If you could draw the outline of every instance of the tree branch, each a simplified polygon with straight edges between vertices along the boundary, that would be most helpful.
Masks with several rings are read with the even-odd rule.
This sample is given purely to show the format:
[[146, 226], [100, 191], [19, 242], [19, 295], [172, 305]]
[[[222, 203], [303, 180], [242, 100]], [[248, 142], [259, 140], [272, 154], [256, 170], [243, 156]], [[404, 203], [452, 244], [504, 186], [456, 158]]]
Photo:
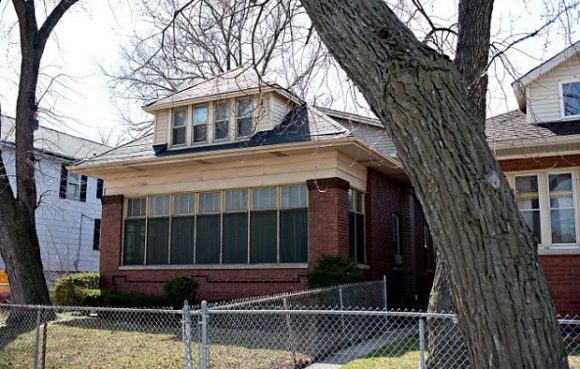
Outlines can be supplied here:
[[62, 17], [71, 6], [75, 4], [79, 0], [61, 0], [58, 5], [54, 8], [45, 21], [38, 32], [38, 40], [40, 49], [43, 50], [47, 40], [51, 33], [54, 28]]

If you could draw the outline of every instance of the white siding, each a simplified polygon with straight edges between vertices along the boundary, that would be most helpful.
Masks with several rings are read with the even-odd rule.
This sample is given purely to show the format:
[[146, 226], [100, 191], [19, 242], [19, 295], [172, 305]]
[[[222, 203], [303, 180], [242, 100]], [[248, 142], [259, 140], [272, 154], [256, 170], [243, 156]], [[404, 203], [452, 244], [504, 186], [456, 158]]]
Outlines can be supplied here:
[[155, 125], [154, 130], [154, 144], [169, 144], [167, 133], [168, 135], [170, 120], [169, 114], [170, 110], [166, 108], [165, 110], [161, 110], [156, 113]]
[[[75, 271], [99, 271], [99, 251], [93, 251], [94, 219], [101, 219], [101, 202], [96, 197], [97, 180], [93, 178], [88, 178], [86, 202], [59, 198], [61, 162], [54, 159], [43, 158], [37, 163], [36, 178], [38, 196], [42, 199], [36, 213], [36, 224], [41, 250], [41, 254], [45, 270], [54, 272]], [[6, 165], [12, 188], [15, 189], [15, 164], [13, 151], [4, 149], [2, 154]], [[0, 267], [4, 266], [0, 259]]]
[[289, 111], [291, 102], [273, 93], [272, 100], [272, 128], [282, 122], [283, 119]]
[[560, 83], [573, 80], [580, 80], [580, 56], [572, 58], [549, 73], [541, 77], [527, 88], [527, 110], [528, 122], [533, 123], [549, 122], [562, 120], [561, 98]]

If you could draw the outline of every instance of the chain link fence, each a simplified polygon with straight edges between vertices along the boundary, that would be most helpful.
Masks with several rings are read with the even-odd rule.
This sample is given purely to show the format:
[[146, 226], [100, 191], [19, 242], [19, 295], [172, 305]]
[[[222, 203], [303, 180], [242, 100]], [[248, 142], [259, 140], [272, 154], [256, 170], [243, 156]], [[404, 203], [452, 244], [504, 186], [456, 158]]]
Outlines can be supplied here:
[[[437, 368], [464, 368], [469, 365], [459, 353], [464, 349], [455, 314], [437, 314], [403, 311], [387, 311], [378, 308], [356, 309], [309, 306], [305, 308], [294, 300], [283, 303], [276, 300], [274, 305], [267, 306], [264, 302], [234, 306], [221, 304], [216, 307], [204, 302], [198, 310], [185, 305], [183, 310], [59, 307], [0, 305], [0, 368], [21, 368], [98, 369], [102, 368], [257, 369], [335, 369], [391, 368], [402, 369], [426, 368], [430, 360], [438, 359]], [[576, 315], [560, 319], [563, 341], [566, 347], [571, 368], [580, 369], [580, 319]], [[430, 355], [430, 341], [440, 343], [438, 355]]]

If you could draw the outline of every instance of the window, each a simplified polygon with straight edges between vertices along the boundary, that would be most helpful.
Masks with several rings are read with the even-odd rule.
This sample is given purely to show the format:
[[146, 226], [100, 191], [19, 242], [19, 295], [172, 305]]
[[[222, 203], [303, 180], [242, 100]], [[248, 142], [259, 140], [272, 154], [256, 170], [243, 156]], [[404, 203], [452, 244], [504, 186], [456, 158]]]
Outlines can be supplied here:
[[127, 199], [126, 204], [125, 234], [123, 257], [123, 265], [154, 265], [171, 264], [175, 265], [216, 264], [307, 263], [307, 188], [303, 185], [286, 186], [153, 196]]
[[207, 133], [208, 113], [208, 109], [207, 105], [200, 105], [198, 106], [194, 106], [193, 111], [193, 142], [196, 143], [203, 142], [207, 142]]
[[97, 179], [96, 197], [96, 198], [100, 199], [103, 197], [104, 187], [104, 181], [101, 179]]
[[402, 248], [400, 232], [400, 219], [398, 214], [392, 213], [391, 221], [392, 235], [392, 241], [394, 248], [395, 260], [395, 264], [402, 264], [403, 260], [402, 253]]
[[541, 243], [541, 222], [540, 211], [539, 188], [539, 181], [537, 175], [532, 175], [528, 176], [515, 176], [515, 197], [518, 208], [530, 230], [531, 230], [537, 242]]
[[575, 204], [575, 198], [573, 188], [573, 177], [571, 173], [548, 174], [549, 196], [550, 222], [551, 230], [551, 239], [553, 244], [565, 244], [576, 243], [576, 227]]
[[69, 199], [85, 202], [86, 200], [87, 180], [87, 176], [82, 176], [76, 173], [70, 172], [66, 169], [66, 165], [62, 163], [61, 167], [61, 171], [60, 186], [59, 197]]
[[215, 114], [214, 133], [215, 140], [227, 140], [229, 137], [229, 127], [230, 109], [230, 105], [228, 101], [216, 102]]
[[252, 99], [249, 97], [242, 98], [236, 98], [236, 137], [247, 137], [252, 135], [254, 130], [252, 119]]
[[172, 130], [172, 145], [176, 146], [180, 145], [184, 145], [186, 142], [186, 125], [187, 107], [182, 107], [184, 108], [179, 108], [173, 109]]
[[364, 228], [365, 224], [364, 215], [364, 196], [362, 192], [350, 188], [349, 193], [349, 256], [356, 260], [358, 263], [365, 263], [365, 232]]
[[580, 115], [580, 80], [575, 82], [563, 83], [562, 86], [562, 93], [563, 113], [564, 117], [576, 116]]
[[100, 248], [100, 235], [101, 223], [101, 219], [94, 219], [94, 225], [93, 244], [93, 250], [99, 250]]

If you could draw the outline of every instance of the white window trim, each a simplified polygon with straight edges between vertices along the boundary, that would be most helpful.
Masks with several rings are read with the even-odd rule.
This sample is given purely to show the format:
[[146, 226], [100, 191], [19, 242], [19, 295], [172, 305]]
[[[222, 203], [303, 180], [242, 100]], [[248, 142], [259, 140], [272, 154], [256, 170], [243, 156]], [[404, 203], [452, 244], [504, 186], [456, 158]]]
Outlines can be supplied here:
[[[212, 142], [226, 142], [231, 141], [232, 133], [232, 128], [231, 130], [232, 122], [232, 104], [231, 99], [227, 99], [223, 100], [218, 100], [213, 102], [213, 116], [211, 128], [212, 130], [213, 138]], [[227, 121], [228, 125], [228, 134], [226, 138], [219, 139], [215, 138], [215, 132], [217, 125], [217, 106], [221, 103], [226, 103], [229, 107], [229, 112]]]
[[[189, 117], [188, 119], [189, 113], [189, 107], [185, 106], [178, 106], [170, 109], [170, 114], [169, 135], [169, 139], [170, 147], [180, 148], [188, 146], [188, 133]], [[182, 109], [185, 108], [185, 113], [186, 115], [184, 124], [185, 132], [185, 142], [182, 144], [176, 144], [173, 142], [174, 120], [174, 111], [177, 110]]]
[[[207, 103], [202, 103], [188, 106], [188, 122], [190, 118], [192, 120], [188, 124], [191, 130], [188, 134], [188, 139], [190, 140], [190, 144], [187, 146], [202, 146], [207, 144], [211, 142], [210, 139], [210, 129], [212, 129], [212, 124], [210, 124], [211, 120], [210, 121], [211, 116], [210, 112], [213, 104]], [[207, 119], [205, 124], [206, 126], [206, 139], [203, 141], [194, 142], [194, 119], [193, 115], [196, 107], [201, 107], [205, 106], [207, 110]]]
[[[539, 206], [538, 210], [540, 215], [540, 235], [539, 246], [545, 244], [544, 236], [545, 232], [545, 225], [543, 219], [543, 212], [542, 208], [544, 201], [543, 197], [545, 196], [542, 187], [542, 175], [537, 172], [534, 172], [526, 174], [518, 173], [517, 175], [513, 175], [512, 180], [510, 183], [511, 184], [515, 199], [517, 194], [516, 187], [516, 178], [523, 177], [536, 177], [538, 188], [538, 198]], [[548, 193], [548, 213], [549, 211], [549, 195]], [[516, 200], [516, 207], [517, 205], [517, 198]], [[520, 212], [522, 211], [518, 209]], [[549, 227], [549, 221], [548, 224]]]
[[[72, 171], [67, 171], [67, 176], [66, 191], [65, 198], [67, 199], [79, 201], [81, 200], [82, 184], [82, 177], [80, 174], [71, 172]], [[72, 183], [78, 186], [78, 192], [77, 196], [69, 196], [69, 186], [70, 188]], [[72, 179], [73, 177], [77, 177], [73, 180]], [[88, 183], [88, 178], [87, 181]]]
[[580, 83], [580, 79], [574, 79], [570, 80], [565, 80], [559, 81], [558, 87], [558, 91], [560, 103], [560, 108], [561, 118], [564, 120], [572, 120], [580, 118], [580, 114], [578, 114], [567, 116], [565, 115], [563, 85], [565, 84], [576, 83]]
[[[546, 190], [548, 191], [546, 192], [548, 199], [548, 208], [547, 215], [549, 227], [548, 235], [550, 239], [550, 245], [554, 248], [579, 248], [579, 244], [578, 215], [578, 201], [576, 187], [576, 176], [574, 170], [561, 170], [557, 171], [548, 171], [545, 176], [547, 185]], [[550, 198], [549, 189], [549, 182], [548, 180], [550, 175], [556, 175], [560, 174], [571, 174], [572, 190], [574, 207], [576, 242], [574, 243], [552, 243], [551, 234], [552, 234], [551, 223], [551, 207], [549, 203]]]
[[[254, 112], [255, 108], [254, 103], [254, 99], [252, 95], [244, 95], [242, 96], [238, 96], [233, 98], [233, 102], [234, 108], [232, 116], [233, 116], [234, 136], [237, 141], [244, 140], [250, 138], [255, 134], [256, 126], [254, 119]], [[253, 129], [252, 133], [248, 135], [242, 136], [238, 134], [238, 118], [242, 118], [238, 114], [238, 99], [242, 100], [246, 99], [250, 99], [251, 112], [250, 117]]]

